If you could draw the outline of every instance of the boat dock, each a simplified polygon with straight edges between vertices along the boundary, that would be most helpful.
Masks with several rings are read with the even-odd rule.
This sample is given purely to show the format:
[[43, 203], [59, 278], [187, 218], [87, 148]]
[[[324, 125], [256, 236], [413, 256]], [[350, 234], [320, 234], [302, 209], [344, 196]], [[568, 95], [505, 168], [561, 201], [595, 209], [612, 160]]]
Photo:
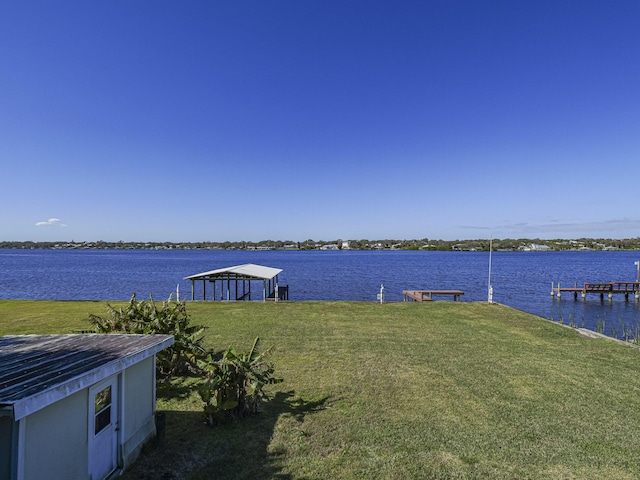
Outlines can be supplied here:
[[621, 294], [625, 295], [625, 299], [628, 300], [630, 294], [633, 294], [636, 300], [640, 300], [640, 282], [636, 281], [615, 281], [606, 283], [584, 283], [583, 287], [578, 287], [577, 284], [572, 287], [561, 287], [559, 281], [556, 287], [552, 281], [551, 297], [555, 296], [560, 299], [563, 293], [572, 293], [576, 300], [581, 293], [581, 298], [585, 299], [587, 294], [599, 294], [601, 299], [604, 299], [604, 295], [607, 295], [609, 299], [613, 299], [613, 295]]
[[404, 301], [418, 301], [416, 302], [432, 301], [434, 295], [444, 295], [453, 296], [453, 301], [460, 301], [460, 297], [465, 293], [460, 290], [404, 290], [403, 293], [404, 297]]

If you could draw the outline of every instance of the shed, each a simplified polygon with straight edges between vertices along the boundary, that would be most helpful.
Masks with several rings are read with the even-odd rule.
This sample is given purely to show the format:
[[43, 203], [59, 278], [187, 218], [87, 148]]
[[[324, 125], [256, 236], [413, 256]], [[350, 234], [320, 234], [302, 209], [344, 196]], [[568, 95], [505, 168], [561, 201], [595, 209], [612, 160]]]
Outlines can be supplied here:
[[83, 479], [102, 480], [116, 474], [134, 461], [144, 443], [155, 436], [155, 354], [174, 343], [171, 335], [94, 334], [71, 334], [67, 335], [24, 335], [0, 337], [0, 479], [20, 480], [37, 479]]
[[[209, 271], [185, 277], [185, 280], [191, 280], [192, 294], [191, 299], [195, 301], [195, 281], [202, 281], [202, 299], [207, 300], [206, 282], [212, 283], [212, 291], [211, 298], [214, 302], [218, 298], [222, 300], [251, 300], [251, 281], [262, 281], [262, 300], [288, 300], [288, 286], [278, 285], [278, 275], [284, 270], [276, 268], [252, 264], [243, 264]], [[217, 297], [217, 281], [221, 282], [219, 288], [219, 297]]]

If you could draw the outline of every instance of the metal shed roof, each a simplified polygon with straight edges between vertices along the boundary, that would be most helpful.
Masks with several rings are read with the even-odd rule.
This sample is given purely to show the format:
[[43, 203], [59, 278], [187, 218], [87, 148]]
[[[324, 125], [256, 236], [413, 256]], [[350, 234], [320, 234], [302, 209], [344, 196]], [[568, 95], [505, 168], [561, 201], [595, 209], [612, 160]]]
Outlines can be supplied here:
[[245, 279], [268, 280], [273, 278], [283, 271], [282, 269], [252, 264], [244, 264], [205, 272], [185, 277], [185, 280], [200, 280], [220, 278], [225, 278], [232, 276], [240, 279], [244, 278]]
[[14, 416], [14, 420], [18, 420], [67, 396], [96, 383], [137, 363], [174, 344], [174, 338], [169, 335], [99, 334], [71, 334], [69, 335], [21, 335], [0, 337], [0, 408], [12, 407]]

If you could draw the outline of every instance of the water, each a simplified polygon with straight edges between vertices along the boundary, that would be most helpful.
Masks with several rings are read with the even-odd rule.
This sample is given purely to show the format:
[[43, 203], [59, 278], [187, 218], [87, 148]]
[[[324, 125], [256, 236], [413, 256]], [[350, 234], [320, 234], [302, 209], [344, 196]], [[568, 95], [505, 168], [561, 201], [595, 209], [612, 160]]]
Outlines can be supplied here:
[[[279, 278], [280, 284], [289, 286], [289, 300], [341, 300], [374, 301], [384, 283], [386, 301], [403, 301], [402, 291], [414, 289], [458, 289], [464, 291], [463, 301], [487, 301], [489, 253], [485, 252], [361, 251], [284, 251], [114, 250], [0, 250], [0, 299], [128, 300], [134, 292], [140, 300], [152, 296], [158, 300], [166, 300], [180, 286], [181, 298], [191, 298], [191, 283], [182, 278], [204, 271], [247, 263], [252, 263], [284, 269]], [[493, 252], [492, 259], [493, 300], [549, 319], [595, 330], [603, 323], [607, 334], [622, 334], [622, 324], [627, 328], [640, 326], [640, 302], [617, 295], [612, 301], [591, 295], [584, 301], [567, 294], [560, 300], [551, 297], [551, 282], [560, 282], [564, 287], [586, 282], [632, 281], [636, 279], [636, 262], [640, 257], [640, 252], [595, 252]], [[200, 282], [196, 286], [196, 300], [202, 297]]]

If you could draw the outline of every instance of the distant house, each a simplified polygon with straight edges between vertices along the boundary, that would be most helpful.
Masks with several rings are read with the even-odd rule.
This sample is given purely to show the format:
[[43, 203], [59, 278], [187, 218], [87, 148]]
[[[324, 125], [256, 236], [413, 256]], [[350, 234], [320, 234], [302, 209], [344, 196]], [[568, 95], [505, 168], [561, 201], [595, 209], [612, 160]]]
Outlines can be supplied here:
[[552, 249], [548, 246], [547, 245], [535, 244], [533, 243], [527, 246], [521, 246], [520, 245], [519, 250], [524, 251], [548, 251]]
[[143, 335], [83, 334], [79, 335], [32, 335], [0, 337], [0, 470], [0, 479], [20, 480], [39, 479], [81, 479], [102, 480], [112, 476], [132, 463], [138, 455], [143, 444], [155, 436], [155, 354], [174, 343], [173, 337], [166, 335]]

